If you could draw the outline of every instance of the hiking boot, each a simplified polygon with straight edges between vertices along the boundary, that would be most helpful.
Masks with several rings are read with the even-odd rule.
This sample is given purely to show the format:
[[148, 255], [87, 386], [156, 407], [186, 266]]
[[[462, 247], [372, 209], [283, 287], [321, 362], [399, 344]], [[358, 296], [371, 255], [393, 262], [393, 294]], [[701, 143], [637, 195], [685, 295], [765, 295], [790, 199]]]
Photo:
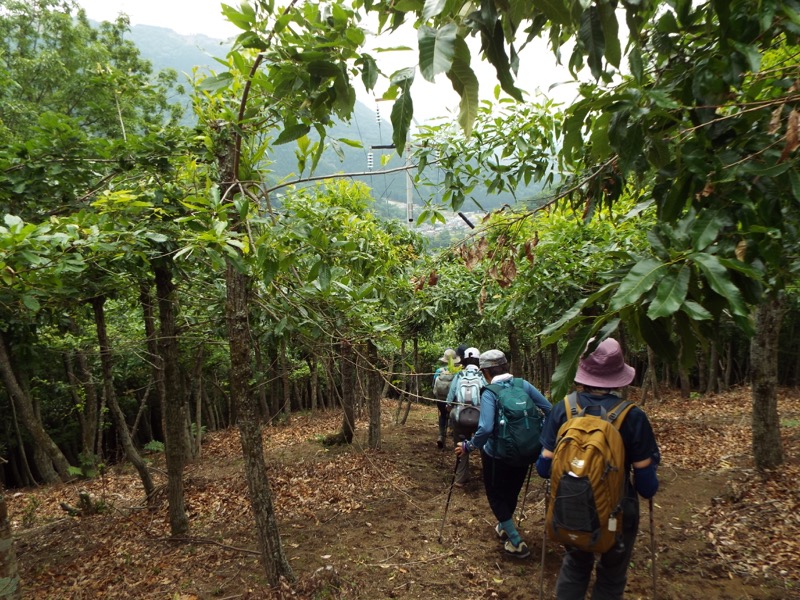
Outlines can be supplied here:
[[504, 545], [504, 549], [506, 554], [515, 558], [521, 559], [526, 558], [530, 556], [530, 552], [525, 542], [521, 541], [516, 547], [510, 540], [506, 540]]
[[501, 541], [505, 541], [508, 540], [508, 533], [503, 529], [499, 523], [495, 526], [495, 531], [497, 535], [500, 539]]
[[437, 442], [437, 446], [439, 449], [443, 449], [444, 445], [443, 439], [442, 438], [438, 438], [436, 444]]

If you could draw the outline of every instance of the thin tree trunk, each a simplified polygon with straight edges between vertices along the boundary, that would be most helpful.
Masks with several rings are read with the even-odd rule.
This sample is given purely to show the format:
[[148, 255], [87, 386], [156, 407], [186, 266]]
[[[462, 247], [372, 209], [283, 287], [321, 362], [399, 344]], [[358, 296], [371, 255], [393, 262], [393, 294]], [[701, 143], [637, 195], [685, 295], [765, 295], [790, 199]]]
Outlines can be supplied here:
[[368, 340], [367, 350], [368, 362], [371, 369], [367, 372], [368, 390], [369, 419], [368, 442], [368, 447], [375, 449], [381, 449], [381, 383], [377, 369], [378, 359], [378, 349], [372, 340]]
[[[21, 461], [24, 468], [24, 474], [25, 478], [19, 476], [15, 479], [24, 486], [32, 486], [36, 485], [36, 481], [32, 473], [22, 438], [15, 405], [13, 401], [10, 402], [16, 438], [18, 446]], [[14, 466], [13, 461], [11, 466]]]
[[159, 320], [159, 330], [158, 351], [163, 369], [165, 432], [165, 456], [167, 468], [170, 531], [172, 536], [184, 535], [189, 529], [188, 517], [185, 507], [185, 496], [183, 474], [188, 457], [189, 448], [187, 442], [186, 424], [188, 419], [186, 401], [179, 366], [179, 357], [176, 328], [175, 301], [175, 289], [172, 279], [171, 264], [153, 264], [153, 270], [155, 278]]
[[[0, 375], [5, 385], [7, 393], [14, 405], [23, 424], [30, 434], [36, 446], [45, 452], [52, 465], [49, 469], [44, 465], [44, 472], [40, 472], [46, 483], [55, 483], [60, 479], [65, 482], [70, 478], [69, 469], [69, 463], [64, 455], [45, 430], [41, 420], [37, 419], [35, 415], [34, 405], [30, 397], [23, 390], [13, 369], [6, 344], [4, 333], [0, 329]], [[55, 466], [55, 471], [51, 468]]]
[[126, 423], [124, 414], [117, 401], [113, 381], [113, 369], [111, 348], [107, 333], [104, 311], [105, 296], [99, 296], [89, 300], [94, 311], [103, 379], [103, 385], [104, 393], [114, 420], [118, 437], [127, 458], [136, 469], [142, 482], [146, 497], [151, 502], [155, 486], [145, 463], [134, 446]]
[[257, 371], [257, 389], [260, 409], [261, 419], [263, 423], [269, 421], [271, 415], [267, 401], [266, 382], [266, 370], [264, 367], [260, 341], [255, 340], [254, 345], [256, 369]]
[[0, 489], [0, 598], [4, 599], [15, 600], [22, 598], [22, 589], [18, 572], [17, 564], [13, 540], [13, 535], [8, 517], [4, 494], [2, 489]]
[[382, 398], [386, 398], [389, 393], [394, 375], [395, 356], [393, 352], [389, 358], [389, 362], [387, 367], [387, 371], [384, 375], [379, 372], [383, 381], [383, 386], [380, 395]]
[[509, 372], [520, 377], [524, 377], [523, 369], [522, 356], [519, 340], [516, 328], [513, 322], [509, 321], [507, 335], [509, 355]]
[[[130, 431], [130, 434], [133, 439], [136, 439], [138, 428], [142, 421], [144, 415], [147, 409], [148, 400], [153, 383], [152, 378], [148, 383], [142, 398], [139, 403], [139, 408], [135, 419]], [[146, 433], [149, 428], [145, 428]]]
[[280, 344], [280, 365], [283, 399], [283, 411], [285, 415], [285, 422], [288, 424], [290, 420], [291, 410], [291, 389], [288, 362], [288, 355], [287, 342], [285, 337], [281, 337]]
[[158, 335], [156, 327], [154, 305], [149, 284], [143, 284], [140, 288], [139, 300], [142, 307], [147, 349], [151, 368], [151, 376], [156, 385], [157, 397], [156, 402], [151, 405], [151, 423], [154, 427], [154, 438], [164, 441], [166, 428], [165, 415], [166, 394], [163, 371], [163, 361], [160, 355], [158, 345]]
[[319, 380], [319, 374], [317, 366], [317, 361], [312, 355], [307, 358], [310, 374], [310, 408], [312, 413], [316, 412], [318, 408]]
[[[81, 424], [81, 431], [82, 453], [87, 460], [94, 455], [99, 425], [99, 401], [97, 391], [87, 357], [83, 350], [78, 349], [64, 358], [67, 366], [67, 373], [70, 384], [77, 394], [78, 389], [83, 389], [83, 398], [79, 401], [80, 394], [76, 398], [76, 403], [79, 408], [79, 412]], [[73, 318], [70, 318], [69, 327], [70, 332], [77, 337], [80, 333], [79, 327]], [[77, 366], [78, 374], [76, 375], [73, 363], [73, 357]]]
[[785, 312], [784, 298], [780, 296], [773, 296], [762, 302], [756, 310], [756, 332], [750, 343], [752, 390], [752, 407], [753, 453], [757, 469], [761, 470], [774, 468], [783, 464], [784, 459], [780, 433], [780, 423], [777, 405], [777, 399], [779, 339], [780, 328]]
[[719, 391], [719, 357], [717, 343], [712, 341], [709, 354], [708, 376], [707, 385], [705, 391], [706, 394], [713, 394]]
[[231, 396], [239, 417], [238, 423], [250, 500], [256, 523], [256, 537], [260, 554], [260, 559], [270, 585], [277, 586], [282, 577], [293, 581], [294, 575], [283, 550], [278, 529], [264, 457], [263, 443], [258, 415], [258, 402], [251, 387], [252, 375], [248, 306], [250, 279], [229, 262], [226, 270], [227, 300], [226, 307], [231, 366]]
[[203, 387], [202, 383], [204, 346], [200, 345], [192, 381], [192, 387], [194, 391], [195, 405], [194, 438], [193, 457], [198, 458], [201, 452], [203, 419], [202, 418], [203, 411], [202, 409], [203, 405], [202, 398]]
[[341, 351], [340, 355], [341, 365], [342, 395], [343, 421], [342, 424], [342, 435], [346, 444], [351, 444], [354, 436], [355, 426], [354, 400], [355, 392], [355, 367], [353, 357], [353, 348], [349, 341], [341, 341]]

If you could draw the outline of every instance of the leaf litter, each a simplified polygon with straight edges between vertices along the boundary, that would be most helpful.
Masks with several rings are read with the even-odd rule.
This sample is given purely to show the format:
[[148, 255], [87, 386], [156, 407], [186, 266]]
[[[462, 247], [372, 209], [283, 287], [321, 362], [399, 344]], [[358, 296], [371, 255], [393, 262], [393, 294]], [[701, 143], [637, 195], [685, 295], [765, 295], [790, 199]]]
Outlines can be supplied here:
[[[101, 478], [6, 492], [24, 590], [28, 597], [47, 599], [118, 597], [179, 599], [246, 598], [446, 598], [461, 597], [518, 599], [536, 597], [540, 582], [544, 501], [543, 486], [535, 475], [526, 490], [521, 530], [533, 554], [526, 562], [505, 557], [492, 529], [494, 525], [482, 489], [479, 459], [471, 461], [472, 481], [463, 489], [454, 489], [445, 522], [443, 517], [452, 475], [453, 454], [436, 450], [436, 409], [428, 404], [414, 404], [405, 427], [392, 424], [397, 401], [383, 401], [382, 450], [366, 450], [366, 422], [359, 418], [354, 445], [325, 447], [320, 440], [340, 427], [340, 413], [293, 414], [289, 423], [263, 429], [268, 472], [284, 550], [299, 582], [268, 588], [259, 566], [237, 429], [207, 433], [200, 458], [186, 467], [185, 480], [190, 533], [184, 540], [170, 540], [162, 454], [148, 455], [159, 488], [154, 508], [145, 507], [137, 474], [128, 464], [114, 466]], [[781, 390], [779, 400], [785, 465], [771, 473], [757, 473], [752, 462], [749, 388], [737, 388], [722, 394], [686, 399], [672, 395], [646, 405], [664, 456], [659, 472], [663, 487], [655, 498], [658, 597], [663, 600], [763, 600], [800, 598], [800, 397], [795, 390]], [[652, 598], [652, 570], [647, 502], [643, 502], [639, 537], [630, 569], [626, 598]], [[59, 503], [74, 504], [81, 489], [104, 502], [108, 510], [92, 516], [68, 517]], [[549, 542], [544, 549], [544, 591], [551, 598], [562, 549]]]

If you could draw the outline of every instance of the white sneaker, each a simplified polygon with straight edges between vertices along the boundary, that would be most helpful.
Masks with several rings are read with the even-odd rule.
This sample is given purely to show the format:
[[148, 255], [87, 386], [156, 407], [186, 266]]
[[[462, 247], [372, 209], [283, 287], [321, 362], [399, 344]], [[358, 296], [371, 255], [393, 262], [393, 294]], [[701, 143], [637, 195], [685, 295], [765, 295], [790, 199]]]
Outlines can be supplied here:
[[515, 546], [510, 540], [506, 540], [504, 545], [504, 549], [507, 555], [517, 558], [521, 559], [526, 558], [530, 556], [530, 552], [525, 542], [521, 540], [520, 544]]

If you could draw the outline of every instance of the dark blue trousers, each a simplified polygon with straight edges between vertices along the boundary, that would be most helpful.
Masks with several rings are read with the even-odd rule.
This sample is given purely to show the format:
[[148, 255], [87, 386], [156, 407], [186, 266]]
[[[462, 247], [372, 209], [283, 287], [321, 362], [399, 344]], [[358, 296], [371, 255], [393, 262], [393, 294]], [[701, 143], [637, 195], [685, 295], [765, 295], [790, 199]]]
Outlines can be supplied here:
[[[639, 503], [637, 494], [631, 489], [627, 494], [623, 508], [623, 538], [610, 550], [599, 556], [596, 565], [596, 577], [590, 600], [622, 600], [627, 580], [627, 571], [639, 527]], [[595, 567], [595, 555], [566, 545], [566, 551], [556, 585], [557, 600], [585, 600], [592, 572]]]

